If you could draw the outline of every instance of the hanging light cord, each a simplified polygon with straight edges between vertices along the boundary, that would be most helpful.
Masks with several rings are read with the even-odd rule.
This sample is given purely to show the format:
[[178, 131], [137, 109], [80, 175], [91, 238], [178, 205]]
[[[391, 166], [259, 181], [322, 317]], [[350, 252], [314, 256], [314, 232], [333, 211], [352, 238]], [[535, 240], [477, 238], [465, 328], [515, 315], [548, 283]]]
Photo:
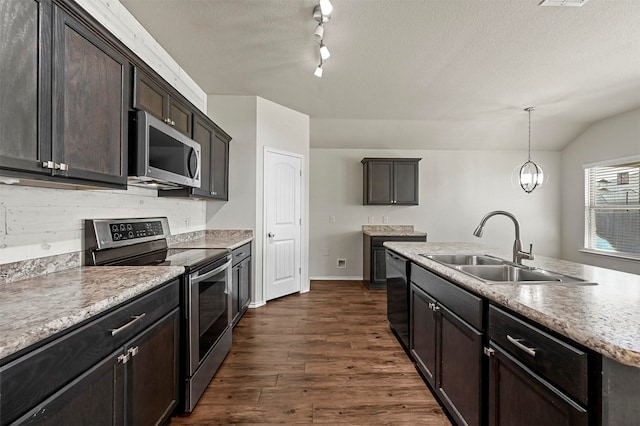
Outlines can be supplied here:
[[535, 107], [529, 107], [525, 110], [528, 111], [528, 162], [531, 162], [531, 111], [535, 109]]

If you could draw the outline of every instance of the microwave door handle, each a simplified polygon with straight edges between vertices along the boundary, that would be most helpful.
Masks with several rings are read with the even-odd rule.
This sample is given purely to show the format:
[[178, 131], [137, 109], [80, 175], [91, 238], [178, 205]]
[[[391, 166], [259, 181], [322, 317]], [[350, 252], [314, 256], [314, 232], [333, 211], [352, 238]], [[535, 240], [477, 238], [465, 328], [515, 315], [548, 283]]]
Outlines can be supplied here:
[[230, 259], [229, 261], [217, 268], [202, 275], [197, 275], [191, 279], [191, 283], [194, 284], [198, 283], [209, 278], [210, 277], [215, 275], [219, 273], [230, 266], [232, 261]]
[[196, 179], [200, 179], [201, 165], [201, 154], [199, 150], [194, 150], [196, 154], [197, 160], [197, 166], [195, 176]]

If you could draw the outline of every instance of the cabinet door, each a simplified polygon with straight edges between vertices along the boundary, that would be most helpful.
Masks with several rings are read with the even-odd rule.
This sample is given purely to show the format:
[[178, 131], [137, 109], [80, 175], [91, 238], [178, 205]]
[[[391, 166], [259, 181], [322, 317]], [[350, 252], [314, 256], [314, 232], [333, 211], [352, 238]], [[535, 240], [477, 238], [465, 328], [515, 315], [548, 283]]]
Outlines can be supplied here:
[[232, 268], [232, 319], [234, 326], [239, 318], [239, 307], [240, 309], [239, 300], [240, 273], [240, 263]]
[[224, 200], [228, 200], [228, 180], [229, 158], [229, 140], [226, 136], [216, 132], [213, 147], [213, 164], [212, 169], [214, 186], [213, 187], [213, 198]]
[[51, 102], [51, 61], [51, 2], [47, 0], [0, 1], [0, 160], [0, 168], [9, 170], [34, 172], [51, 175], [52, 170], [42, 167], [42, 162], [51, 160], [50, 108]]
[[494, 352], [490, 359], [489, 374], [489, 396], [488, 413], [489, 425], [568, 425], [588, 425], [588, 418], [587, 411], [498, 347], [491, 345]]
[[372, 248], [372, 258], [371, 285], [379, 287], [386, 287], [386, 248]]
[[169, 97], [169, 102], [168, 117], [171, 121], [172, 127], [191, 138], [192, 136], [192, 131], [193, 113], [190, 108], [173, 97]]
[[393, 163], [390, 161], [376, 161], [374, 162], [368, 162], [365, 166], [365, 180], [366, 184], [365, 193], [365, 200], [364, 204], [391, 204], [393, 200], [393, 188], [392, 184], [393, 174]]
[[418, 162], [412, 161], [395, 161], [393, 167], [393, 204], [410, 205], [417, 205], [419, 200], [418, 173]]
[[410, 309], [410, 350], [419, 368], [430, 384], [435, 388], [437, 343], [438, 318], [433, 307], [436, 305], [436, 301], [424, 292], [413, 285], [411, 286]]
[[194, 119], [193, 134], [193, 139], [201, 145], [201, 183], [200, 188], [193, 188], [193, 194], [204, 197], [210, 197], [214, 189], [214, 175], [212, 171], [212, 167], [214, 162], [214, 141], [215, 137], [214, 130], [203, 118], [196, 116]]
[[127, 424], [140, 425], [151, 425], [163, 423], [169, 416], [177, 404], [178, 396], [178, 359], [179, 337], [179, 309], [176, 308], [141, 334], [135, 339], [125, 346], [130, 358], [126, 366], [127, 387], [126, 392], [126, 414]]
[[53, 426], [66, 425], [121, 425], [124, 421], [123, 412], [124, 396], [124, 368], [119, 357], [122, 353], [122, 349], [112, 354], [30, 411], [15, 423], [31, 425], [49, 425]]
[[127, 177], [126, 163], [127, 111], [126, 105], [130, 69], [127, 59], [81, 23], [56, 7], [54, 19], [53, 128], [53, 162], [68, 166], [54, 172], [63, 176], [115, 184], [125, 185]]
[[482, 333], [469, 325], [443, 306], [438, 306], [440, 315], [439, 348], [437, 366], [437, 389], [445, 405], [458, 424], [480, 425], [482, 417], [482, 358], [483, 354]]
[[135, 72], [134, 108], [148, 112], [157, 118], [164, 121], [168, 117], [169, 99], [169, 94], [149, 76], [138, 68], [136, 68]]
[[247, 308], [250, 303], [251, 293], [251, 259], [247, 258], [238, 265], [239, 269], [239, 307], [240, 313], [243, 313]]

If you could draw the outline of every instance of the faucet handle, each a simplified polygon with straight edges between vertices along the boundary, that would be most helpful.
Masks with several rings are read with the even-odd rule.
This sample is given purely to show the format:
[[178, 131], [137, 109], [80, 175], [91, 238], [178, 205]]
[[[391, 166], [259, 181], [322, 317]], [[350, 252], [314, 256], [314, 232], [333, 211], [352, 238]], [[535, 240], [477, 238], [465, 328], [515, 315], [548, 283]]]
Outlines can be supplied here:
[[526, 258], [529, 260], [533, 260], [535, 257], [533, 253], [533, 245], [531, 242], [530, 246], [529, 251]]

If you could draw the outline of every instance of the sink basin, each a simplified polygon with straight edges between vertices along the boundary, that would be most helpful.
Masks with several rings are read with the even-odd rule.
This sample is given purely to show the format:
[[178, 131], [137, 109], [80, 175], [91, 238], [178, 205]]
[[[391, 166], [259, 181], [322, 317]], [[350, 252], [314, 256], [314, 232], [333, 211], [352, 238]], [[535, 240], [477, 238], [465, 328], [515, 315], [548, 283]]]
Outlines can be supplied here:
[[524, 265], [520, 265], [494, 256], [477, 254], [431, 254], [425, 253], [419, 255], [465, 273], [488, 283], [546, 284], [553, 285], [597, 285], [578, 278]]
[[446, 254], [435, 254], [433, 255], [425, 254], [420, 255], [435, 261], [449, 265], [501, 265], [505, 262], [501, 259], [485, 255], [478, 255], [472, 254], [468, 255]]
[[562, 281], [557, 277], [541, 270], [534, 270], [508, 265], [494, 265], [488, 266], [467, 265], [456, 268], [462, 271], [488, 281], [509, 282], [532, 281]]
[[488, 282], [500, 283], [501, 282], [513, 282], [527, 284], [568, 284], [593, 285], [596, 283], [588, 283], [581, 279], [551, 272], [541, 269], [524, 266], [506, 265], [463, 265], [455, 267], [456, 269]]

